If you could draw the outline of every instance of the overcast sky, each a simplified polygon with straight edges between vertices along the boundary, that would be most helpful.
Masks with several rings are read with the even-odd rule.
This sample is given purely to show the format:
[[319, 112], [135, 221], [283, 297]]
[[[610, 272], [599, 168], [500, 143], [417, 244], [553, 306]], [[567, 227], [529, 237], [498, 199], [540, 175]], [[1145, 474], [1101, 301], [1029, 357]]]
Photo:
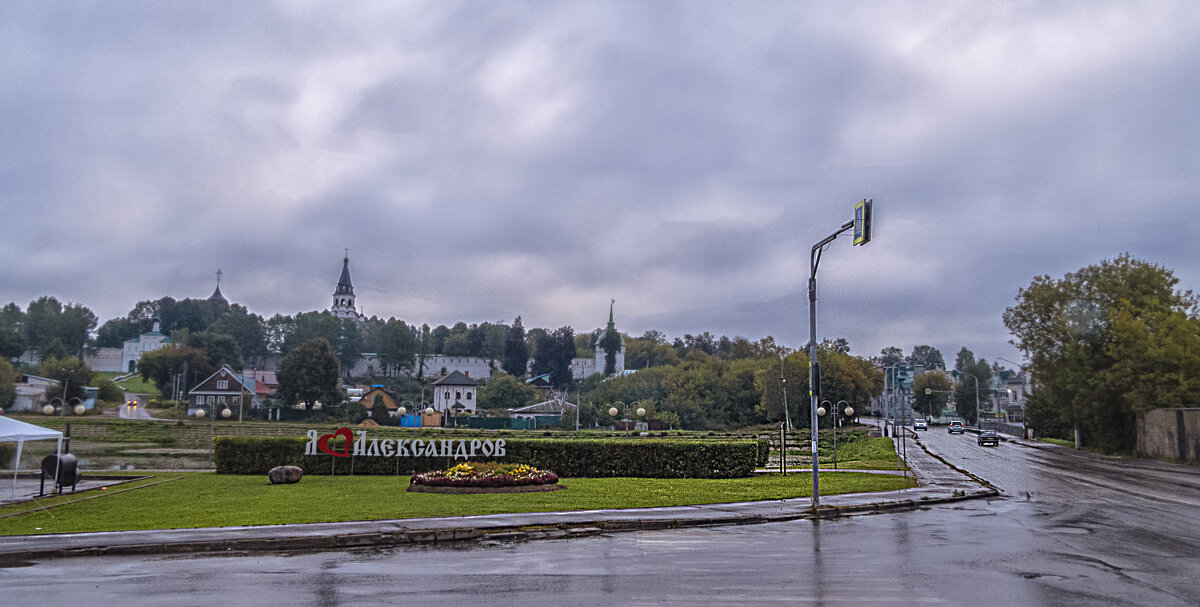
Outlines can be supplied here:
[[1018, 359], [1000, 315], [1036, 274], [1058, 276], [1123, 252], [1173, 268], [1185, 288], [1200, 290], [1200, 2], [626, 2], [44, 2], [0, 2], [0, 303], [50, 295], [89, 306], [103, 321], [126, 314], [139, 299], [208, 297], [220, 267], [224, 295], [263, 316], [328, 308], [347, 247], [358, 301], [365, 314], [431, 324], [524, 319], [526, 326], [599, 328], [614, 297], [618, 328], [635, 336], [654, 328], [673, 336], [704, 331], [802, 346], [808, 335], [806, 284], [810, 247], [850, 219], [857, 200], [875, 199], [875, 241], [855, 248], [847, 234], [832, 244], [819, 268], [819, 337], [848, 337], [854, 353], [870, 357], [886, 346], [936, 345], [950, 362], [964, 344], [981, 357]]

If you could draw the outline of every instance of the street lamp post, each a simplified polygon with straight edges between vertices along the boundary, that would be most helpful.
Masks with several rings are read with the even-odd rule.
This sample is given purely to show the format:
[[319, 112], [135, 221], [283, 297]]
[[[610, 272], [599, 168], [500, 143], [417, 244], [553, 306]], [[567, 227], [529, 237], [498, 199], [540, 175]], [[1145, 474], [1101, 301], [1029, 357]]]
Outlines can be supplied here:
[[845, 411], [852, 411], [847, 401], [839, 400], [835, 406], [833, 411], [834, 417], [834, 449], [835, 453], [834, 462], [834, 469], [838, 469], [838, 435], [840, 424], [840, 418], [843, 410], [841, 406], [845, 404]]
[[976, 375], [971, 375], [975, 381], [976, 412], [977, 416], [978, 427], [982, 432], [982, 422], [983, 418], [982, 413], [980, 409], [980, 398], [978, 376]]
[[[616, 417], [619, 413], [623, 413], [621, 421], [625, 422], [627, 431], [633, 432], [629, 429], [628, 424], [634, 421], [630, 419], [632, 412], [636, 414], [639, 419], [645, 416], [646, 410], [642, 407], [633, 408], [641, 401], [635, 401], [631, 403], [627, 404], [622, 401], [615, 401], [612, 406], [607, 410], [611, 417]], [[615, 405], [620, 405], [620, 409]]]
[[810, 339], [808, 345], [810, 365], [810, 399], [811, 447], [814, 464], [812, 468], [813, 479], [812, 505], [815, 514], [819, 508], [819, 479], [817, 462], [818, 456], [818, 420], [817, 411], [820, 394], [820, 368], [817, 359], [818, 346], [816, 337], [817, 319], [817, 272], [823, 251], [842, 233], [854, 229], [854, 245], [867, 244], [871, 238], [872, 202], [865, 199], [856, 206], [854, 219], [841, 225], [838, 230], [812, 246], [810, 254], [810, 274], [808, 282], [809, 316]]

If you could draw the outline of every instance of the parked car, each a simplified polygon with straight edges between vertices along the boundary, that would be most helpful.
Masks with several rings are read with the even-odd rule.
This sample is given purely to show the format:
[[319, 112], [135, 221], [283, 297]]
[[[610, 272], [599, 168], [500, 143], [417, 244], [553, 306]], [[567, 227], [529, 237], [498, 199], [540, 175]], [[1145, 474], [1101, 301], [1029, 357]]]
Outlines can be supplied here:
[[952, 434], [957, 433], [961, 434], [965, 432], [964, 426], [961, 421], [951, 421], [948, 427], [948, 432]]
[[999, 442], [998, 434], [994, 431], [988, 430], [980, 431], [977, 442], [979, 446], [985, 446], [987, 445], [998, 446]]
[[919, 418], [914, 419], [913, 426], [914, 430], [928, 430], [928, 425], [927, 420]]

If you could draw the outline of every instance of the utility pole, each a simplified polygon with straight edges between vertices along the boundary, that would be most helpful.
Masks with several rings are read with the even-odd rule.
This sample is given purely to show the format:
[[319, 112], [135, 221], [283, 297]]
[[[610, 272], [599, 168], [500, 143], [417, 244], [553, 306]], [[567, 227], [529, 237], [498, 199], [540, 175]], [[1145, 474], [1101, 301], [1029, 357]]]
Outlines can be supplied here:
[[782, 394], [782, 402], [785, 419], [785, 426], [788, 431], [792, 430], [788, 408], [787, 397], [787, 384], [784, 372], [784, 357], [781, 353], [780, 359], [781, 363], [780, 377]]

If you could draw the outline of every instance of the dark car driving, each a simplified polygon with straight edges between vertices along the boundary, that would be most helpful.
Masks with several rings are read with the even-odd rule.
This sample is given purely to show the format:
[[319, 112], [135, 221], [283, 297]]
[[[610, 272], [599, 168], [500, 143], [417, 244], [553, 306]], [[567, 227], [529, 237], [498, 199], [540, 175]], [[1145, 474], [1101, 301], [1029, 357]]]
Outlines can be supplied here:
[[998, 434], [994, 431], [988, 430], [980, 431], [977, 441], [979, 446], [985, 446], [989, 445], [994, 446], [998, 446], [999, 442]]

